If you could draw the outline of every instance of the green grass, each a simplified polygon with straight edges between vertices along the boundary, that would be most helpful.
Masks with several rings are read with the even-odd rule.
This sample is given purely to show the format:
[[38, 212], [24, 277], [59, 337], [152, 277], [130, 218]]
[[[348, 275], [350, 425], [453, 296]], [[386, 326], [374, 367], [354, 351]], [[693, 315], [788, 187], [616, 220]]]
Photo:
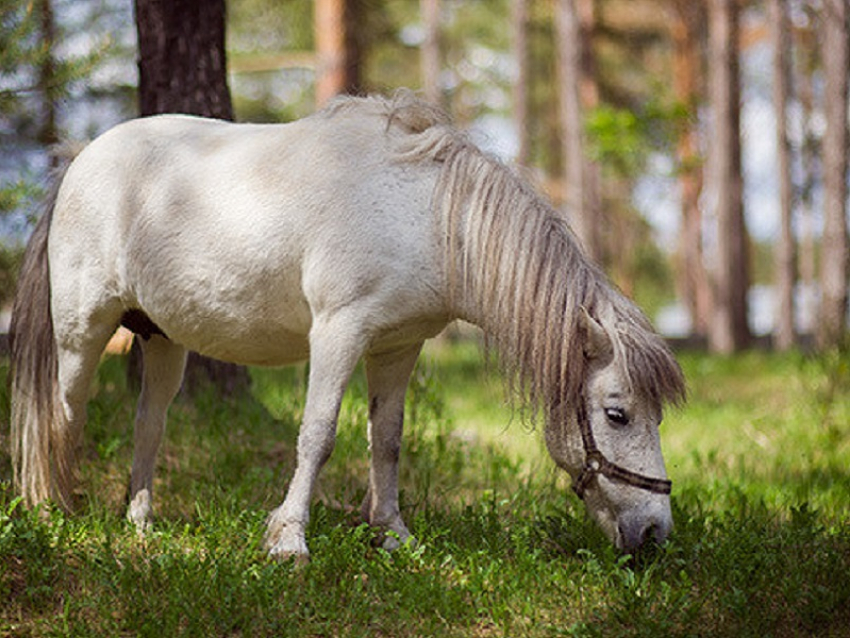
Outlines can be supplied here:
[[[291, 473], [305, 382], [304, 368], [253, 371], [254, 398], [228, 404], [210, 391], [191, 403], [181, 399], [173, 406], [158, 469], [155, 531], [142, 539], [122, 520], [131, 451], [134, 396], [125, 389], [122, 360], [110, 359], [101, 367], [84, 447], [79, 512], [26, 512], [11, 491], [6, 429], [0, 447], [0, 635], [23, 636], [704, 636], [850, 636], [850, 367], [846, 353], [814, 358], [753, 353], [726, 359], [686, 353], [681, 358], [691, 389], [688, 407], [668, 413], [663, 429], [665, 454], [674, 484], [675, 533], [663, 549], [636, 558], [619, 556], [587, 519], [566, 478], [547, 460], [539, 432], [505, 407], [496, 372], [481, 367], [479, 351], [470, 343], [430, 346], [417, 371], [410, 395], [401, 482], [403, 513], [420, 544], [389, 554], [376, 547], [371, 531], [360, 524], [357, 511], [367, 483], [365, 381], [356, 375], [342, 410], [337, 449], [320, 480], [308, 536], [313, 560], [303, 569], [267, 560], [261, 546], [265, 514], [279, 503]], [[6, 421], [8, 398], [3, 394], [0, 405]]]

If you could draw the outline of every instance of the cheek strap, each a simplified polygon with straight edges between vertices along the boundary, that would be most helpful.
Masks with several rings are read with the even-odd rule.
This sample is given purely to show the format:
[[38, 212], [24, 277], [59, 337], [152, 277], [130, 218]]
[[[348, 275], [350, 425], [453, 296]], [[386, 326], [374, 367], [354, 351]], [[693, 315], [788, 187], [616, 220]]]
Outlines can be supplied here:
[[573, 489], [580, 499], [584, 499], [585, 492], [594, 478], [598, 475], [602, 475], [611, 480], [623, 483], [655, 493], [667, 495], [671, 494], [672, 484], [671, 480], [649, 477], [629, 470], [611, 462], [604, 456], [598, 448], [593, 435], [584, 400], [581, 400], [577, 413], [578, 422], [585, 454], [585, 462], [578, 476], [573, 484]]

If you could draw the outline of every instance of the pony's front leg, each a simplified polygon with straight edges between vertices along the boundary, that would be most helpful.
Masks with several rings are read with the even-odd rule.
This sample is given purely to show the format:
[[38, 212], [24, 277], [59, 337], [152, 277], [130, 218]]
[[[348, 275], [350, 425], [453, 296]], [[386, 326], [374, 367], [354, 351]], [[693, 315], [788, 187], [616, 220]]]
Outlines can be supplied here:
[[306, 402], [297, 447], [297, 466], [283, 503], [269, 515], [264, 544], [271, 557], [278, 558], [295, 557], [297, 563], [306, 562], [310, 556], [304, 535], [309, 519], [309, 508], [315, 484], [320, 471], [334, 449], [338, 415], [343, 394], [351, 374], [363, 351], [361, 341], [346, 331], [347, 326], [341, 322], [316, 322], [310, 332], [310, 369]]
[[144, 532], [150, 524], [152, 507], [151, 503], [155, 462], [165, 426], [167, 409], [181, 386], [186, 360], [186, 349], [158, 335], [154, 335], [148, 340], [140, 340], [144, 367], [141, 391], [136, 413], [134, 432], [134, 454], [127, 517], [140, 532]]
[[408, 382], [421, 348], [421, 343], [403, 350], [369, 356], [366, 361], [366, 368], [370, 400], [369, 441], [372, 456], [368, 491], [362, 506], [362, 516], [370, 525], [383, 532], [394, 532], [383, 539], [383, 547], [391, 551], [410, 538], [410, 534], [401, 517], [398, 500], [398, 466], [402, 436], [405, 395]]

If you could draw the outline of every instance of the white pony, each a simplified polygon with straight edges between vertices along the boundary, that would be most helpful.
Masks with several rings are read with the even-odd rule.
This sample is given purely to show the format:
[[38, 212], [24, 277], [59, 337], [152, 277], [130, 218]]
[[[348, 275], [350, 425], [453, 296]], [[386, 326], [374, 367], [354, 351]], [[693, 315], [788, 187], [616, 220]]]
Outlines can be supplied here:
[[101, 352], [119, 323], [141, 335], [145, 371], [136, 416], [128, 518], [142, 529], [150, 523], [154, 464], [169, 406], [181, 383], [187, 350], [247, 365], [282, 365], [310, 359], [309, 384], [297, 452], [297, 466], [284, 501], [269, 517], [265, 543], [270, 555], [307, 559], [305, 528], [316, 477], [333, 450], [340, 402], [356, 362], [365, 357], [369, 394], [371, 469], [362, 515], [371, 525], [389, 531], [387, 547], [411, 536], [399, 513], [397, 480], [405, 388], [423, 342], [457, 317], [481, 326], [497, 349], [510, 388], [546, 420], [545, 438], [554, 461], [571, 474], [592, 515], [616, 545], [630, 551], [648, 539], [665, 540], [673, 524], [658, 429], [664, 402], [683, 400], [685, 382], [673, 356], [636, 307], [612, 287], [601, 272], [587, 260], [564, 220], [512, 171], [474, 147], [438, 110], [403, 93], [393, 99], [343, 98], [311, 117], [285, 125], [235, 124], [182, 116], [159, 116], [121, 124], [86, 147], [70, 165], [28, 246], [14, 309], [12, 333], [12, 442], [16, 484], [29, 504], [51, 499], [69, 508], [89, 388]]

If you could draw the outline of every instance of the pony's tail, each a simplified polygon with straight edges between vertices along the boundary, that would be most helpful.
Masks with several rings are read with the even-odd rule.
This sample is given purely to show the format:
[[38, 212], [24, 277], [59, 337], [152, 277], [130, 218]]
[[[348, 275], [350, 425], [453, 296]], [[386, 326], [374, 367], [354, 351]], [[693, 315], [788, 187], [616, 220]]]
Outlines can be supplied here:
[[63, 508], [70, 509], [70, 497], [75, 479], [75, 442], [69, 440], [69, 428], [58, 393], [57, 372], [57, 353], [50, 302], [50, 277], [47, 248], [49, 231], [60, 183], [67, 164], [56, 175], [42, 215], [34, 230], [25, 252], [13, 307], [9, 335], [11, 359], [10, 380], [11, 412], [11, 450], [15, 485], [27, 505], [35, 505], [53, 497]]

